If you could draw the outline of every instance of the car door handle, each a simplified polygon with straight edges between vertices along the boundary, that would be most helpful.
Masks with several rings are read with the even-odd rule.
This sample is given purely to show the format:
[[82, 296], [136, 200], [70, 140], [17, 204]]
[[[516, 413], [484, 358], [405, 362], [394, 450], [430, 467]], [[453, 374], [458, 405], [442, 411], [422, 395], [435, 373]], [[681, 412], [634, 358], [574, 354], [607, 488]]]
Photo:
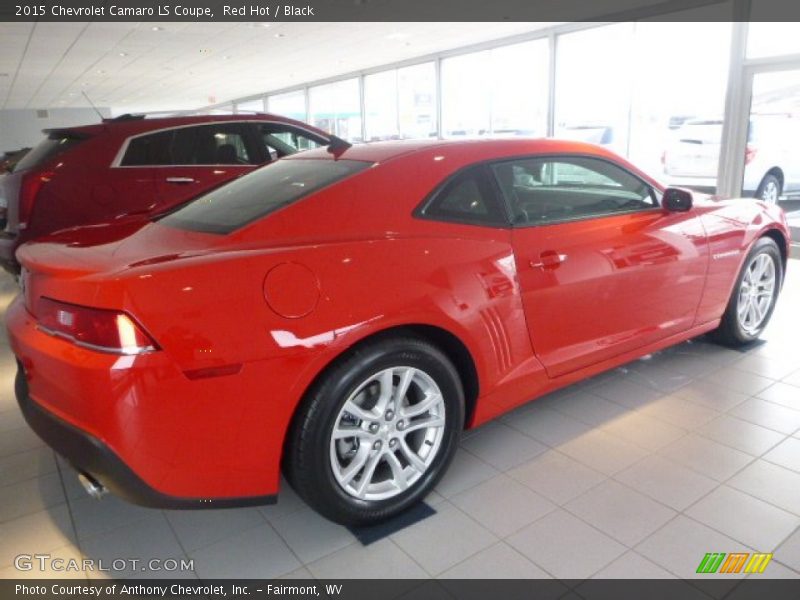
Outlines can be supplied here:
[[167, 177], [166, 182], [174, 184], [187, 184], [194, 183], [196, 179], [189, 177]]
[[531, 260], [529, 264], [533, 268], [541, 268], [554, 267], [566, 261], [568, 258], [568, 254], [561, 254], [551, 251], [541, 253], [539, 261]]

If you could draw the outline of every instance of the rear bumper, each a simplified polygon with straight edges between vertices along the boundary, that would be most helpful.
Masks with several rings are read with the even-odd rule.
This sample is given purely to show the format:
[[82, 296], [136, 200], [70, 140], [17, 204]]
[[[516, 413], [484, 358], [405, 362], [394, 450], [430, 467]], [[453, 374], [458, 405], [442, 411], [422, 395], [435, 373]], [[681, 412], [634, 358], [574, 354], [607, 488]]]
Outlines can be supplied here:
[[210, 507], [269, 503], [278, 492], [284, 437], [296, 405], [296, 395], [291, 385], [304, 361], [268, 360], [245, 364], [239, 374], [191, 380], [164, 350], [130, 357], [93, 351], [41, 332], [18, 295], [5, 312], [10, 344], [25, 374], [16, 382], [19, 402], [33, 429], [50, 445], [77, 467], [120, 495], [147, 506], [174, 507], [181, 506]]
[[269, 504], [275, 503], [278, 496], [272, 495], [238, 498], [192, 498], [169, 496], [154, 489], [145, 482], [106, 445], [98, 439], [52, 414], [31, 399], [24, 371], [20, 364], [15, 381], [16, 397], [25, 419], [31, 428], [52, 448], [71, 463], [77, 471], [87, 474], [101, 483], [114, 494], [138, 505], [156, 508], [215, 508]]

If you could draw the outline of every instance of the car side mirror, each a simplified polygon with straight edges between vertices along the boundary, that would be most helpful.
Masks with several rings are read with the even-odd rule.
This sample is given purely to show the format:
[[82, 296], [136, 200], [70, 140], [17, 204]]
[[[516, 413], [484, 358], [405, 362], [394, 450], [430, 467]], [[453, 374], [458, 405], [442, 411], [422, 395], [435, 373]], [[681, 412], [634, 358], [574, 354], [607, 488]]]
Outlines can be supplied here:
[[662, 199], [662, 206], [667, 210], [671, 212], [685, 212], [691, 209], [693, 204], [693, 197], [690, 191], [680, 188], [674, 188], [670, 187], [665, 190]]

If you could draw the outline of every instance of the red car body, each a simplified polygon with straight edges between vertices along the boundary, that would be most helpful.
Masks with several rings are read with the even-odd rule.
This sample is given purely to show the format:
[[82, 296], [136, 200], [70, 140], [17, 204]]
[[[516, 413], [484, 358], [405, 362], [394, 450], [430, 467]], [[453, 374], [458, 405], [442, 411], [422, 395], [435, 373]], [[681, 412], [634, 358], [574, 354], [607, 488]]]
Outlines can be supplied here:
[[[22, 243], [65, 228], [109, 222], [125, 218], [144, 218], [166, 210], [269, 162], [273, 158], [254, 128], [269, 125], [297, 133], [319, 144], [326, 144], [329, 138], [325, 132], [298, 121], [268, 114], [204, 115], [161, 118], [147, 118], [128, 115], [93, 125], [46, 130], [46, 138], [0, 180], [0, 265], [14, 273], [19, 269], [14, 253]], [[144, 140], [148, 136], [164, 136], [180, 131], [183, 141], [182, 156], [171, 157], [160, 154], [136, 162], [152, 164], [125, 164], [136, 140]], [[216, 152], [221, 148], [211, 147], [201, 158], [201, 141], [214, 141], [214, 131], [223, 131], [230, 135], [230, 140], [220, 139], [217, 145], [234, 147], [231, 142], [237, 142], [238, 152]], [[208, 130], [204, 137], [196, 133], [201, 130]], [[172, 151], [162, 148], [168, 156]]]
[[[531, 227], [487, 226], [424, 217], [418, 207], [441, 183], [468, 166], [523, 156], [581, 156], [612, 162], [662, 195], [663, 187], [633, 166], [605, 149], [581, 143], [544, 140], [373, 143], [333, 153], [318, 148], [280, 161], [367, 161], [371, 166], [227, 234], [192, 231], [160, 222], [76, 230], [28, 244], [19, 251], [25, 289], [6, 312], [11, 344], [21, 366], [17, 392], [31, 423], [55, 448], [116, 492], [141, 503], [162, 506], [216, 506], [268, 501], [278, 492], [285, 437], [300, 400], [326, 367], [360, 342], [390, 330], [414, 331], [442, 347], [457, 366], [466, 395], [466, 427], [474, 427], [547, 392], [711, 330], [719, 324], [747, 250], [762, 235], [776, 239], [785, 263], [790, 235], [781, 210], [755, 201], [722, 201], [697, 197], [691, 210], [676, 213], [662, 207]], [[36, 317], [42, 298], [128, 314], [155, 344], [156, 350], [130, 356], [97, 351], [47, 333]]]

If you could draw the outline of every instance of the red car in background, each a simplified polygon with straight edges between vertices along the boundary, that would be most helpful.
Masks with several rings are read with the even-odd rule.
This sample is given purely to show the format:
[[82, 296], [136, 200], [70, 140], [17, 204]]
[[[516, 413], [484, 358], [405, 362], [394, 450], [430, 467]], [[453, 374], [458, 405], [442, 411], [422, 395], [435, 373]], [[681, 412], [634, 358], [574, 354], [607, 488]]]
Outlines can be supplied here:
[[426, 496], [447, 468], [462, 432], [550, 391], [708, 331], [728, 345], [755, 340], [768, 322], [780, 290], [787, 261], [789, 232], [781, 209], [760, 202], [718, 201], [660, 185], [630, 164], [603, 148], [577, 142], [509, 139], [378, 143], [346, 148], [342, 144], [296, 154], [225, 185], [152, 222], [71, 230], [25, 245], [19, 252], [24, 290], [7, 311], [8, 334], [19, 365], [16, 394], [31, 428], [75, 466], [91, 491], [106, 489], [150, 507], [212, 507], [271, 502], [278, 492], [281, 467], [300, 496], [328, 518], [344, 523], [370, 523], [390, 517]]
[[329, 142], [328, 134], [301, 122], [269, 114], [249, 114], [226, 116], [189, 116], [151, 119], [141, 115], [126, 115], [94, 125], [47, 130], [45, 139], [14, 165], [12, 172], [0, 179], [0, 266], [15, 274], [20, 269], [13, 253], [21, 243], [64, 228], [102, 223], [129, 217], [144, 218], [171, 208], [195, 196], [278, 158]]

